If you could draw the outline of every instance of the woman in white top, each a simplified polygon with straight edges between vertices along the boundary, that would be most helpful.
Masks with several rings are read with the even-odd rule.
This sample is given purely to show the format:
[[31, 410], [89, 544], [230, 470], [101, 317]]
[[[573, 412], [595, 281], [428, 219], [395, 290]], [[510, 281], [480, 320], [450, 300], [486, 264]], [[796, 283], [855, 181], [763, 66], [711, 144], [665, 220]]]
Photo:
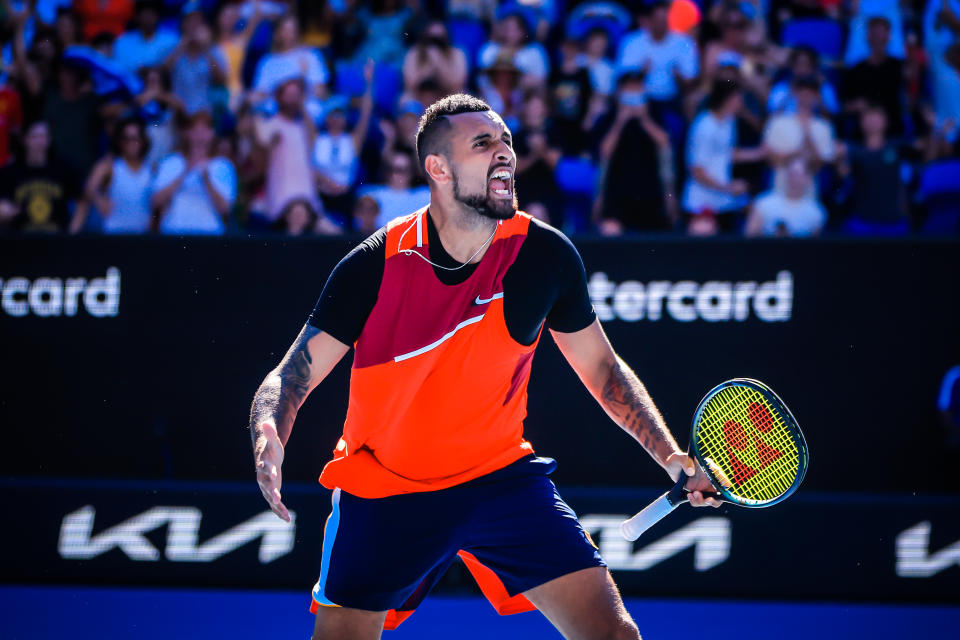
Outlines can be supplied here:
[[72, 224], [79, 229], [84, 225], [89, 211], [89, 204], [93, 204], [102, 220], [102, 232], [110, 234], [141, 234], [149, 232], [151, 224], [150, 192], [153, 176], [150, 166], [146, 161], [149, 145], [144, 123], [140, 118], [130, 117], [122, 120], [117, 124], [112, 137], [112, 152], [95, 164], [86, 184], [84, 198], [78, 205]]
[[308, 98], [316, 100], [322, 99], [326, 96], [327, 71], [321, 54], [318, 50], [300, 44], [299, 24], [296, 16], [289, 14], [278, 21], [274, 28], [272, 51], [262, 57], [258, 63], [253, 84], [253, 97], [255, 102], [269, 98], [283, 82], [295, 76], [303, 77], [306, 84]]
[[151, 204], [160, 211], [160, 232], [167, 234], [223, 234], [226, 230], [226, 219], [236, 198], [237, 178], [233, 165], [228, 159], [211, 156], [214, 137], [211, 118], [208, 112], [201, 111], [189, 116], [181, 132], [183, 140], [183, 152], [175, 152], [162, 161], [153, 184]]
[[826, 222], [827, 215], [822, 205], [815, 199], [808, 196], [808, 191], [812, 183], [812, 178], [803, 160], [795, 159], [785, 169], [784, 191], [772, 190], [759, 196], [751, 207], [745, 230], [746, 236], [779, 236], [802, 237], [818, 235]]

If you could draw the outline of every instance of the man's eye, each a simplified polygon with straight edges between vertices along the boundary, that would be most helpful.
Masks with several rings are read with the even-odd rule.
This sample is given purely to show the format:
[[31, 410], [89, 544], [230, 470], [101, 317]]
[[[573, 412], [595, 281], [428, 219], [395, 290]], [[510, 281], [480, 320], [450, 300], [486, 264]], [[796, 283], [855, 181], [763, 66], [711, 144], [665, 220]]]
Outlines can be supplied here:
[[481, 146], [486, 144], [486, 141], [480, 141], [476, 143], [475, 142], [475, 146]]

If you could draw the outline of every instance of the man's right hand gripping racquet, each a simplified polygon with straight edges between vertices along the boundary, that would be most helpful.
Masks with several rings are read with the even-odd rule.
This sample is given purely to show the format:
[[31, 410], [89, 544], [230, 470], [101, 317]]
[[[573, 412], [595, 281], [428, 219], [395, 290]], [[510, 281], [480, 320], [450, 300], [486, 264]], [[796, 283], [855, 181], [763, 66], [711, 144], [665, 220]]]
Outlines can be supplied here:
[[[724, 500], [745, 507], [766, 507], [784, 500], [798, 488], [806, 472], [809, 456], [804, 436], [789, 409], [771, 389], [757, 380], [739, 378], [722, 383], [710, 391], [700, 403], [694, 417], [691, 438], [692, 454]], [[625, 539], [634, 540], [688, 498], [684, 486], [689, 478], [683, 472], [672, 489], [620, 526]]]

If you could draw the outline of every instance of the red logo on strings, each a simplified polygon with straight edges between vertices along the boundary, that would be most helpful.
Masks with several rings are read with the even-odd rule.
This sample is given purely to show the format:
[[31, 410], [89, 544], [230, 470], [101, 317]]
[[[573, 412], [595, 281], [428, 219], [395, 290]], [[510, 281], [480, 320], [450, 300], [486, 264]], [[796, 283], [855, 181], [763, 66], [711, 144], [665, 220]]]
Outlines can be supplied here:
[[759, 469], [755, 469], [738, 458], [735, 451], [744, 452], [748, 450], [751, 440], [743, 426], [739, 422], [731, 420], [726, 421], [723, 427], [724, 438], [727, 446], [727, 452], [733, 477], [731, 479], [734, 484], [740, 484], [747, 481], [753, 477], [761, 470], [783, 455], [781, 451], [767, 444], [757, 432], [769, 433], [774, 425], [774, 420], [768, 409], [760, 403], [754, 402], [748, 406], [748, 416], [751, 424], [756, 430], [753, 434], [752, 440], [759, 462]]

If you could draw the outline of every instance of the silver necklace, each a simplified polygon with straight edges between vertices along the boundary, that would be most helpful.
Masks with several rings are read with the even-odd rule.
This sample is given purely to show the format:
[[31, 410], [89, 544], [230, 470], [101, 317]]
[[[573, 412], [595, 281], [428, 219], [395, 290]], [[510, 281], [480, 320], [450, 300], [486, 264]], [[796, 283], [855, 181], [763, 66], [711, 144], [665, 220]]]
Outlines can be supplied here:
[[407, 233], [415, 226], [417, 229], [417, 247], [422, 247], [422, 214], [419, 215], [417, 219], [416, 223], [407, 228], [401, 236], [398, 246], [398, 253], [403, 253], [406, 255], [416, 255], [434, 267], [448, 271], [456, 271], [466, 266], [491, 242], [495, 235], [500, 222], [498, 221], [489, 237], [481, 245], [473, 255], [468, 258], [465, 262], [456, 267], [447, 267], [433, 262], [428, 258], [419, 252], [412, 249], [401, 250], [403, 240]]

